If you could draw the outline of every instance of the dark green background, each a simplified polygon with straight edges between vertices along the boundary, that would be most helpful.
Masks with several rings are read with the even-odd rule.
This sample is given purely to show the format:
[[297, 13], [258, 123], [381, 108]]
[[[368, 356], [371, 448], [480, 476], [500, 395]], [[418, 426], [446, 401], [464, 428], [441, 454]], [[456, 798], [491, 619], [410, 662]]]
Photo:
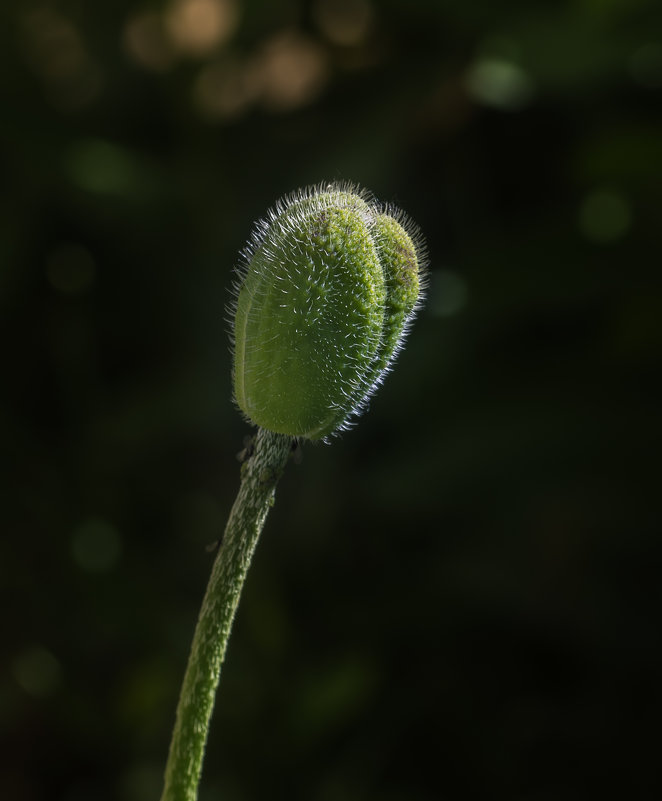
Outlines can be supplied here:
[[355, 429], [328, 446], [307, 446], [283, 478], [247, 584], [225, 668], [204, 771], [201, 801], [356, 801], [654, 799], [660, 796], [660, 406], [655, 381], [662, 344], [660, 258], [662, 191], [662, 5], [654, 0], [553, 1], [375, 0], [367, 4], [245, 0], [218, 43], [193, 54], [174, 10], [158, 2], [25, 2], [3, 2], [0, 14], [0, 143], [1, 485], [0, 796], [13, 801], [156, 800], [181, 676], [211, 558], [204, 546], [218, 537], [238, 486], [237, 454], [249, 429], [232, 405], [226, 306], [237, 256], [255, 221], [282, 194], [319, 180], [353, 180], [408, 211], [426, 234], [430, 256], [430, 297], [394, 370]]

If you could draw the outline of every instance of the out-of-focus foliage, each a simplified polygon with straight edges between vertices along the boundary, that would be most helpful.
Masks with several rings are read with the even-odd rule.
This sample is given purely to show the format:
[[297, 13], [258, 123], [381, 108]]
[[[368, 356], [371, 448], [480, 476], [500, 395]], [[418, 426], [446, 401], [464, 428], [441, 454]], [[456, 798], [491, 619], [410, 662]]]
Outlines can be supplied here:
[[219, 536], [238, 484], [236, 455], [248, 430], [233, 407], [224, 309], [236, 259], [254, 221], [283, 193], [320, 180], [352, 179], [408, 210], [427, 235], [431, 259], [429, 300], [394, 371], [355, 430], [329, 446], [310, 447], [284, 477], [246, 588], [226, 665], [205, 767], [201, 801], [287, 798], [311, 801], [427, 801], [431, 799], [645, 799], [659, 797], [660, 592], [659, 487], [660, 400], [655, 381], [662, 349], [661, 233], [662, 185], [662, 5], [655, 0], [492, 1], [482, 0], [172, 0], [168, 2], [7, 0], [0, 7], [0, 315], [2, 325], [0, 571], [3, 604], [0, 685], [0, 796], [15, 801], [140, 801], [157, 798], [180, 679], [211, 558], [204, 546]]

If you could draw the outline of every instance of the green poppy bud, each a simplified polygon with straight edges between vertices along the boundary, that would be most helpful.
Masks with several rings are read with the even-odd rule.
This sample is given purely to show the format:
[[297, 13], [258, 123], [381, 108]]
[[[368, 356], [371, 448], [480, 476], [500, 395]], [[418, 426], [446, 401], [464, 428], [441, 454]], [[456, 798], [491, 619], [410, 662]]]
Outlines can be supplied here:
[[234, 321], [234, 391], [237, 404], [250, 422], [277, 433], [316, 441], [345, 428], [364, 407], [399, 350], [421, 296], [424, 249], [418, 229], [399, 211], [376, 204], [369, 194], [346, 184], [311, 187], [281, 200], [258, 226], [243, 255], [232, 312]]

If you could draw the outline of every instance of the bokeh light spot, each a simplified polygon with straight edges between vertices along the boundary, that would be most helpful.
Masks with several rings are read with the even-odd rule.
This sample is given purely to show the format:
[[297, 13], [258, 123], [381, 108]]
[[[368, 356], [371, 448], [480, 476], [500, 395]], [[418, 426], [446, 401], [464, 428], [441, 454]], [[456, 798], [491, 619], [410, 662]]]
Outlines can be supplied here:
[[44, 75], [54, 80], [66, 79], [79, 72], [85, 66], [86, 54], [80, 35], [70, 21], [50, 9], [41, 8], [33, 11], [24, 17], [28, 52], [37, 70]]
[[262, 90], [261, 96], [265, 107], [275, 111], [284, 111], [296, 108], [313, 100], [320, 92], [326, 80], [328, 71], [326, 59], [322, 48], [309, 38], [294, 32], [285, 32], [277, 35], [267, 42], [257, 59], [256, 66]]
[[632, 219], [631, 207], [629, 201], [621, 194], [612, 190], [599, 190], [591, 193], [585, 197], [579, 209], [578, 222], [579, 227], [584, 236], [591, 241], [598, 243], [607, 243], [618, 240], [626, 234], [630, 227]]
[[70, 177], [76, 185], [85, 190], [102, 194], [123, 194], [131, 190], [135, 182], [135, 171], [132, 159], [123, 148], [104, 140], [87, 139], [76, 142], [70, 149], [66, 163]]
[[429, 311], [433, 316], [442, 317], [450, 317], [460, 312], [466, 305], [468, 297], [468, 288], [464, 279], [454, 271], [444, 269], [432, 271], [430, 277], [430, 286], [427, 304]]
[[50, 8], [42, 7], [31, 10], [22, 18], [21, 43], [26, 61], [42, 81], [50, 99], [55, 106], [65, 109], [75, 109], [87, 104], [98, 96], [101, 86], [101, 74], [96, 64], [91, 58], [81, 34], [70, 20]]
[[237, 116], [254, 103], [259, 102], [269, 110], [278, 112], [289, 111], [314, 100], [323, 88], [328, 74], [328, 65], [324, 50], [318, 43], [295, 31], [284, 31], [272, 37], [253, 55], [243, 60], [223, 59], [207, 65], [200, 73], [193, 87], [193, 99], [200, 112], [211, 118], [228, 118]]
[[14, 678], [24, 691], [35, 697], [45, 697], [53, 694], [61, 680], [61, 667], [59, 662], [50, 651], [40, 646], [34, 646], [23, 651], [15, 658], [12, 666]]
[[83, 571], [96, 573], [107, 572], [113, 569], [119, 560], [122, 548], [121, 538], [116, 529], [107, 521], [97, 518], [91, 518], [79, 526], [73, 533], [71, 543], [71, 552], [74, 560]]
[[327, 39], [334, 44], [345, 46], [353, 46], [362, 42], [369, 32], [373, 17], [373, 10], [369, 0], [316, 0], [312, 8], [313, 17], [318, 27]]
[[202, 70], [195, 81], [193, 89], [193, 98], [197, 108], [206, 116], [212, 118], [235, 118], [245, 111], [259, 96], [261, 89], [260, 75], [251, 63], [241, 63], [236, 61], [212, 62]]
[[649, 43], [637, 49], [633, 54], [630, 61], [630, 73], [635, 81], [642, 86], [653, 89], [662, 87], [662, 43]]
[[123, 34], [123, 44], [126, 51], [133, 61], [146, 69], [156, 72], [166, 71], [174, 63], [175, 57], [174, 49], [166, 32], [162, 16], [154, 12], [142, 12], [130, 18], [125, 26]]
[[46, 269], [48, 280], [53, 287], [64, 294], [73, 295], [84, 293], [93, 283], [96, 270], [95, 262], [90, 253], [85, 247], [74, 243], [64, 243], [55, 248], [48, 257]]
[[525, 106], [530, 100], [534, 93], [534, 85], [532, 80], [525, 71], [515, 64], [504, 60], [496, 59], [483, 59], [478, 61], [470, 68], [466, 78], [467, 89], [472, 97], [482, 104], [507, 111], [515, 111]]
[[233, 35], [238, 23], [238, 8], [236, 0], [173, 0], [165, 15], [165, 28], [174, 47], [181, 52], [193, 56], [203, 57], [210, 54]]

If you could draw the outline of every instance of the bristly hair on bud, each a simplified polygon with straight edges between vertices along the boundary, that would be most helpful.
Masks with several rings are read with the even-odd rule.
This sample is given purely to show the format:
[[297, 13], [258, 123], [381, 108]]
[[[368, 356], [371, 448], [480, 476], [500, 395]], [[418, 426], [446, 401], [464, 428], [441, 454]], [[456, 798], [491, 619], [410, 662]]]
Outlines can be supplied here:
[[308, 187], [283, 197], [254, 228], [251, 239], [242, 252], [229, 311], [232, 327], [234, 400], [248, 421], [262, 428], [299, 439], [322, 440], [349, 427], [365, 407], [401, 349], [414, 316], [422, 304], [426, 282], [427, 253], [421, 232], [408, 216], [393, 206], [377, 202], [372, 194], [349, 183], [327, 183]]

